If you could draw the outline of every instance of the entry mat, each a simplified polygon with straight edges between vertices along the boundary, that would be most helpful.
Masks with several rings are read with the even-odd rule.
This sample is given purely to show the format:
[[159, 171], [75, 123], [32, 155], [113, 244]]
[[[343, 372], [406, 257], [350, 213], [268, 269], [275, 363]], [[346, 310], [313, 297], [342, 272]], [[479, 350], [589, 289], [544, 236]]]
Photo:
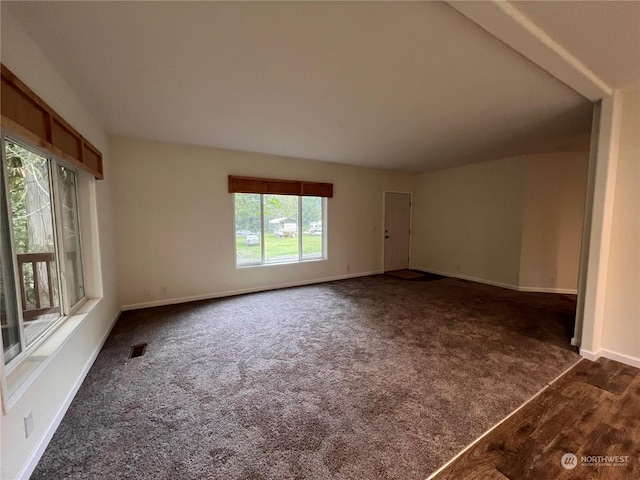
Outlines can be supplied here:
[[439, 280], [447, 278], [443, 276], [420, 271], [416, 270], [403, 269], [399, 270], [385, 272], [385, 274], [391, 276], [405, 280], [418, 281], [432, 281]]

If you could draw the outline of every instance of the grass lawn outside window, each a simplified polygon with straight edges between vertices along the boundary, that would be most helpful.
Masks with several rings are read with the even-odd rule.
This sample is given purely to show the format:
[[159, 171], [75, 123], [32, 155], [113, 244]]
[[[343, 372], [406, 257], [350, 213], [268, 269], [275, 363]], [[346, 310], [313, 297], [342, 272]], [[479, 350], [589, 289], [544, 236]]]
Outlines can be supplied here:
[[[298, 261], [298, 237], [281, 238], [277, 237], [272, 233], [267, 233], [264, 239], [265, 243], [265, 250], [269, 252], [269, 256], [267, 262], [274, 263], [292, 261]], [[255, 259], [260, 259], [261, 246], [259, 243], [255, 245], [245, 245], [242, 236], [236, 237], [236, 246], [238, 265], [255, 263]], [[303, 248], [303, 260], [322, 259], [322, 236], [318, 235], [303, 234], [302, 244]]]

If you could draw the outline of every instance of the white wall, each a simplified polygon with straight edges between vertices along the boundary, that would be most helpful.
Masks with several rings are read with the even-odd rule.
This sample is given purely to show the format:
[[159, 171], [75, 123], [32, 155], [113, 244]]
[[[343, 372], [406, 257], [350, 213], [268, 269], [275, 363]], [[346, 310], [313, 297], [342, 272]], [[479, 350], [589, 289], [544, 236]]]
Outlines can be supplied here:
[[622, 95], [622, 117], [617, 164], [611, 233], [606, 282], [606, 293], [603, 320], [602, 337], [602, 348], [605, 355], [640, 366], [640, 178], [640, 89], [636, 87]]
[[555, 153], [527, 156], [525, 164], [525, 180], [519, 284], [521, 288], [539, 290], [545, 288], [575, 292], [577, 288], [586, 193], [589, 155], [587, 151], [571, 153]]
[[532, 154], [421, 174], [417, 177], [414, 196], [412, 266], [420, 269], [524, 290], [576, 292], [588, 162], [588, 151]]
[[414, 194], [412, 252], [412, 267], [429, 271], [478, 279], [506, 285], [518, 285], [519, 274], [524, 178], [524, 160], [515, 158], [486, 162], [417, 175]]
[[[174, 302], [325, 279], [382, 271], [382, 210], [384, 190], [412, 191], [412, 175], [238, 151], [177, 145], [117, 137], [111, 139], [110, 150], [115, 180], [114, 199], [120, 294], [124, 307]], [[236, 269], [235, 265], [233, 195], [228, 193], [228, 174], [334, 183], [334, 197], [328, 200], [328, 261], [321, 261]], [[167, 287], [168, 295], [161, 295], [161, 287]], [[146, 287], [152, 295], [143, 295]]]
[[[93, 245], [100, 250], [102, 262], [101, 266], [103, 298], [12, 408], [1, 418], [2, 433], [0, 479], [9, 480], [17, 478], [20, 473], [29, 473], [29, 467], [33, 467], [53, 430], [64, 411], [70, 395], [83, 377], [83, 373], [111, 326], [119, 310], [119, 301], [117, 297], [112, 231], [111, 196], [110, 192], [112, 181], [106, 134], [94, 119], [65, 81], [45, 58], [12, 15], [2, 8], [2, 62], [82, 134], [104, 153], [106, 180], [96, 182], [97, 224], [97, 237]], [[33, 412], [34, 430], [29, 438], [25, 439], [23, 418], [29, 411]]]

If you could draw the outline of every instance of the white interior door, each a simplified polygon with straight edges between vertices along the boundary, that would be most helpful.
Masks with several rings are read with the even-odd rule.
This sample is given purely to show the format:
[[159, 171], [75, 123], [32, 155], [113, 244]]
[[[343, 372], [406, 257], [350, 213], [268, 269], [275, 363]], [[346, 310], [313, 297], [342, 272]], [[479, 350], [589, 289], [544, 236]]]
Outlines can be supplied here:
[[408, 193], [397, 193], [385, 192], [385, 208], [384, 271], [391, 271], [409, 268], [409, 263], [411, 204], [411, 195]]

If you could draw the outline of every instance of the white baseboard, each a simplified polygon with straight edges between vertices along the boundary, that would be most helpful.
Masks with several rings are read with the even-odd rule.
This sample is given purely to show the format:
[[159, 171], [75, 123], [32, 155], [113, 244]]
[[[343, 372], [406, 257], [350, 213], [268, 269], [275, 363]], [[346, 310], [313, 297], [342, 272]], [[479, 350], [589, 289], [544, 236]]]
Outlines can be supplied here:
[[596, 361], [599, 357], [600, 359], [600, 352], [597, 352], [597, 353], [584, 349], [581, 348], [579, 351], [580, 355], [584, 358], [591, 361]]
[[46, 430], [43, 436], [41, 437], [26, 463], [18, 475], [18, 479], [28, 479], [32, 474], [40, 460], [73, 400], [83, 382], [115, 325], [121, 313], [119, 311], [112, 321], [110, 326], [84, 366], [76, 381], [55, 416], [53, 420]]
[[153, 307], [170, 305], [190, 302], [238, 295], [293, 287], [328, 282], [345, 279], [374, 275], [383, 273], [383, 271], [376, 271], [341, 275], [329, 277], [270, 285], [264, 286], [218, 292], [192, 296], [174, 298], [140, 303], [125, 305], [121, 307], [122, 311], [126, 311]]
[[640, 369], [640, 358], [638, 358], [605, 349], [600, 350], [600, 355], [611, 360], [614, 360]]
[[545, 287], [523, 286], [505, 283], [456, 273], [446, 272], [418, 266], [412, 266], [412, 269], [418, 270], [448, 277], [461, 279], [475, 282], [522, 292], [546, 293], [569, 294], [577, 294], [577, 289], [569, 289]]
[[595, 353], [590, 351], [581, 349], [579, 354], [588, 360], [595, 361], [601, 357], [603, 357], [638, 368], [640, 368], [640, 358], [635, 357], [623, 354], [606, 349], [602, 349]]
[[577, 289], [570, 289], [551, 287], [537, 287], [519, 286], [517, 290], [524, 292], [550, 293], [563, 294], [572, 294], [577, 295]]

